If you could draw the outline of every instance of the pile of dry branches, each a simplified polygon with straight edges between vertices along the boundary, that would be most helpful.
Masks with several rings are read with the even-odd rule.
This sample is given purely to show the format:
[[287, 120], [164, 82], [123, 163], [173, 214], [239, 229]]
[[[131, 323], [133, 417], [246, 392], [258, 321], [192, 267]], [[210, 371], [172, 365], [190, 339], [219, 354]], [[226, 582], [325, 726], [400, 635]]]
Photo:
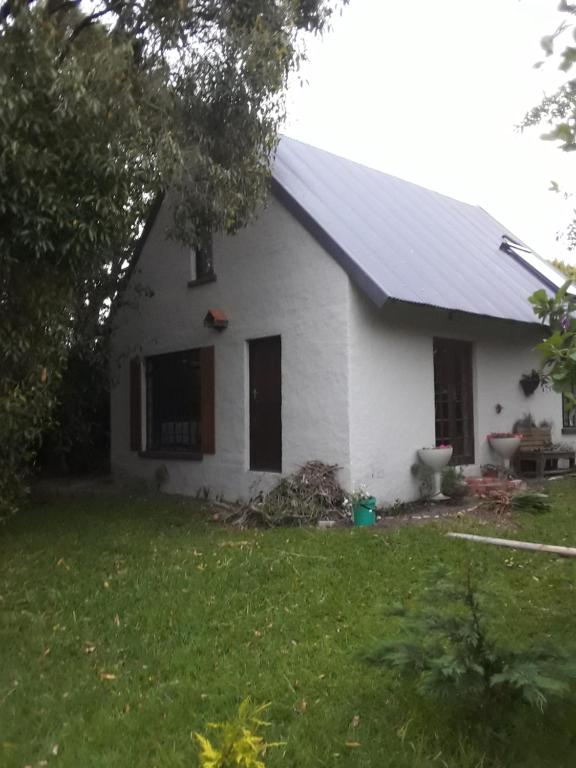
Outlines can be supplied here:
[[537, 514], [551, 511], [551, 506], [548, 495], [542, 493], [531, 491], [526, 491], [518, 493], [511, 493], [507, 491], [498, 491], [492, 493], [484, 499], [480, 506], [483, 511], [490, 512], [500, 515], [508, 515], [515, 511], [532, 513]]
[[320, 520], [330, 519], [334, 520], [346, 518], [345, 494], [338, 482], [336, 475], [339, 467], [315, 460], [308, 462], [292, 475], [282, 479], [266, 497], [238, 506], [219, 504], [218, 519], [239, 527], [314, 526]]

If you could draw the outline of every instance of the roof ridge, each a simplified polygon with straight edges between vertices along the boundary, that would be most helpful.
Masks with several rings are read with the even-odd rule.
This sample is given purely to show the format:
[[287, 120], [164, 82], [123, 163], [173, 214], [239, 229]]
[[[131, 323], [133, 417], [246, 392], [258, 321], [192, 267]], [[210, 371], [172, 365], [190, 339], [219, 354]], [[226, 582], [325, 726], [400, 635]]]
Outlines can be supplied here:
[[[444, 198], [461, 205], [469, 207], [475, 210], [480, 209], [491, 216], [480, 204], [468, 202], [431, 188], [425, 186], [417, 182], [409, 180], [374, 167], [363, 162], [349, 158], [318, 146], [280, 133], [280, 142], [285, 141], [296, 143], [304, 147], [329, 156], [337, 160], [354, 165], [371, 172], [424, 191], [424, 192]], [[274, 165], [272, 165], [272, 175], [274, 175]]]

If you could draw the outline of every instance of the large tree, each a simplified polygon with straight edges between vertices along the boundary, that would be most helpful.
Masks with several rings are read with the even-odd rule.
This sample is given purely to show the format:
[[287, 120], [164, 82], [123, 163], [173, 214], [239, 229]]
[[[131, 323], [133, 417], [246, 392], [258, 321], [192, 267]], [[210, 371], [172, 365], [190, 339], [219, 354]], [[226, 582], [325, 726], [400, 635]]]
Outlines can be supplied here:
[[283, 110], [283, 98], [289, 73], [297, 67], [302, 55], [301, 32], [322, 32], [336, 6], [347, 0], [104, 0], [83, 3], [78, 0], [6, 0], [0, 7], [0, 508], [10, 510], [40, 434], [52, 416], [59, 380], [72, 346], [101, 354], [99, 335], [103, 316], [129, 266], [132, 247], [153, 200], [169, 187], [174, 210], [173, 236], [192, 246], [212, 230], [233, 231], [244, 224], [262, 196]]

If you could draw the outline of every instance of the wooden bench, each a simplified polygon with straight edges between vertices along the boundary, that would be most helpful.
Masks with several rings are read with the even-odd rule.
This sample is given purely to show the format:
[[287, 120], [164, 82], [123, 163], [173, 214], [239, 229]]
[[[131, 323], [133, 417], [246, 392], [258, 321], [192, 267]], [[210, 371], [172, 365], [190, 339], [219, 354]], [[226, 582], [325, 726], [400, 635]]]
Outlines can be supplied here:
[[[575, 449], [554, 448], [551, 437], [551, 427], [539, 428], [533, 427], [524, 430], [520, 446], [514, 457], [514, 470], [517, 475], [540, 478], [549, 475], [562, 474], [574, 471], [575, 463]], [[558, 467], [559, 460], [566, 460], [566, 467]]]

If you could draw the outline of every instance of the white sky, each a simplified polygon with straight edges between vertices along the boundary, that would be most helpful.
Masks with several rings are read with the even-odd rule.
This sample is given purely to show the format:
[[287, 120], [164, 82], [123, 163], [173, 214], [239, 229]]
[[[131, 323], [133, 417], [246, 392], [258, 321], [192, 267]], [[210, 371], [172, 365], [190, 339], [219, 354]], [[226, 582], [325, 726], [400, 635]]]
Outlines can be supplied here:
[[468, 202], [480, 205], [545, 258], [559, 257], [576, 263], [576, 254], [570, 255], [556, 241], [556, 233], [569, 222], [573, 207], [548, 190], [552, 178], [567, 190], [576, 192], [575, 157], [539, 139], [539, 128], [523, 134], [514, 129], [526, 113], [562, 77], [552, 63], [538, 70], [532, 66], [544, 57], [540, 45], [541, 37], [552, 32], [566, 16], [555, 11], [559, 0], [486, 0], [471, 3], [464, 0], [352, 0], [324, 37], [307, 42], [308, 60], [300, 74], [306, 82], [301, 86], [294, 77], [288, 96], [288, 116], [284, 134]]

